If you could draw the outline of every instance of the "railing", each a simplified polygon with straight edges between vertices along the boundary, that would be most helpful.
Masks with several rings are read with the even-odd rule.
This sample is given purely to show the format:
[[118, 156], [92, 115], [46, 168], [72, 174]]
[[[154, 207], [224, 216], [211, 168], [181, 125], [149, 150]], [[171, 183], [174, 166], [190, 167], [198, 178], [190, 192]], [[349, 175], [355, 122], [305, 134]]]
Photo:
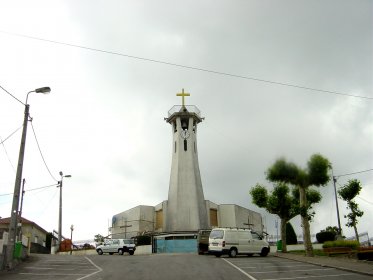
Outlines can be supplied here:
[[178, 105], [174, 105], [168, 112], [168, 117], [169, 117], [173, 114], [181, 111], [181, 110], [184, 106], [187, 110], [189, 112], [197, 114], [200, 118], [201, 117], [201, 113], [199, 109], [194, 105], [184, 105], [186, 106]]

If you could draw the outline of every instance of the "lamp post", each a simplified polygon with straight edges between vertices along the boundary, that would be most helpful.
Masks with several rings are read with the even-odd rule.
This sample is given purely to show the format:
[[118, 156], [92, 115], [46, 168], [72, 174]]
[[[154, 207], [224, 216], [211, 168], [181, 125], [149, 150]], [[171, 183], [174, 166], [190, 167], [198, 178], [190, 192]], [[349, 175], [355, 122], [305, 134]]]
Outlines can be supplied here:
[[20, 190], [22, 176], [25, 148], [27, 129], [28, 122], [29, 118], [29, 112], [30, 106], [28, 103], [28, 98], [29, 94], [33, 92], [47, 94], [52, 90], [48, 87], [43, 87], [34, 90], [27, 93], [24, 114], [23, 128], [18, 161], [15, 184], [14, 187], [13, 199], [11, 213], [11, 218], [9, 226], [9, 233], [7, 249], [7, 267], [12, 270], [13, 266], [13, 254], [15, 247], [15, 242], [17, 234], [17, 225], [19, 204]]
[[59, 182], [60, 193], [59, 204], [59, 218], [58, 235], [58, 250], [60, 250], [61, 243], [62, 239], [62, 194], [63, 178], [66, 177], [68, 178], [73, 176], [69, 175], [63, 175], [63, 173], [61, 170], [59, 173], [61, 177], [61, 179]]
[[72, 224], [70, 228], [71, 232], [71, 240], [70, 238], [71, 242], [70, 255], [72, 255], [73, 244], [72, 239], [72, 238], [74, 227]]

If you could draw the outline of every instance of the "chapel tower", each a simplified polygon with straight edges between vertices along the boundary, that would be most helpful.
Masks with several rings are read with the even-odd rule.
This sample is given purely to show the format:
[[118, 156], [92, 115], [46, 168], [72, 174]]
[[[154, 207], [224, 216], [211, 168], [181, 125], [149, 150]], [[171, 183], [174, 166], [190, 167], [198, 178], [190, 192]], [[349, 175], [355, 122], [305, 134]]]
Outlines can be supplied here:
[[182, 97], [182, 105], [176, 105], [169, 110], [168, 117], [164, 119], [171, 124], [173, 140], [172, 143], [172, 162], [168, 198], [166, 226], [166, 231], [196, 231], [199, 229], [208, 227], [208, 222], [206, 206], [203, 191], [198, 161], [197, 138], [197, 126], [204, 118], [201, 117], [199, 109], [193, 105], [185, 105], [184, 97], [191, 95], [188, 93], [184, 93], [184, 88], [181, 93], [176, 94]]

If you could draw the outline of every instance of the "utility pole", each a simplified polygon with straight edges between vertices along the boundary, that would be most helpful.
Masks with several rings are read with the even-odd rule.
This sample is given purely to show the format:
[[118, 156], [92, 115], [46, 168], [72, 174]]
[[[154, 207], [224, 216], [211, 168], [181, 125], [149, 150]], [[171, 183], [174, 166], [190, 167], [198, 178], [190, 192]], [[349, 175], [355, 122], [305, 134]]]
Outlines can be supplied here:
[[15, 242], [17, 234], [17, 225], [19, 205], [20, 188], [22, 176], [25, 147], [27, 131], [27, 127], [29, 115], [29, 109], [30, 107], [27, 103], [25, 106], [23, 126], [22, 136], [21, 141], [18, 162], [16, 174], [16, 178], [15, 182], [13, 198], [11, 214], [11, 218], [9, 226], [9, 233], [7, 249], [7, 265], [8, 269], [13, 269], [13, 254], [15, 246]]
[[24, 157], [26, 140], [28, 120], [29, 120], [29, 114], [30, 106], [27, 101], [28, 101], [28, 95], [33, 92], [47, 94], [52, 90], [48, 87], [44, 87], [33, 90], [27, 93], [25, 105], [24, 115], [23, 128], [18, 161], [16, 174], [16, 178], [14, 188], [12, 205], [11, 214], [11, 218], [9, 226], [9, 234], [7, 247], [6, 258], [7, 265], [8, 269], [13, 269], [13, 254], [15, 247], [15, 242], [17, 235], [17, 225], [19, 205], [19, 201], [20, 191], [22, 176]]
[[250, 230], [251, 230], [251, 226], [255, 225], [251, 223], [250, 222], [250, 217], [248, 214], [248, 222], [247, 223], [243, 223], [243, 225], [247, 225]]
[[334, 188], [335, 198], [336, 203], [336, 207], [338, 223], [338, 234], [337, 238], [342, 236], [342, 232], [340, 218], [338, 202], [336, 186], [337, 179], [335, 175], [334, 177], [333, 170], [332, 168], [332, 176]]
[[59, 207], [59, 217], [58, 234], [58, 250], [60, 250], [60, 248], [62, 240], [62, 194], [63, 178], [66, 177], [73, 177], [70, 175], [63, 175], [63, 173], [61, 170], [59, 173], [61, 177], [61, 180], [57, 183], [59, 183], [58, 187], [60, 188]]
[[23, 179], [22, 184], [22, 192], [20, 209], [19, 214], [19, 219], [18, 224], [20, 224], [19, 236], [20, 237], [17, 239], [22, 241], [22, 217], [23, 201], [25, 192], [24, 189], [25, 183], [25, 179]]
[[127, 220], [124, 221], [124, 226], [120, 226], [120, 228], [124, 228], [125, 232], [125, 238], [128, 238], [126, 236], [127, 232], [127, 228], [130, 227], [132, 227], [132, 225], [127, 225]]

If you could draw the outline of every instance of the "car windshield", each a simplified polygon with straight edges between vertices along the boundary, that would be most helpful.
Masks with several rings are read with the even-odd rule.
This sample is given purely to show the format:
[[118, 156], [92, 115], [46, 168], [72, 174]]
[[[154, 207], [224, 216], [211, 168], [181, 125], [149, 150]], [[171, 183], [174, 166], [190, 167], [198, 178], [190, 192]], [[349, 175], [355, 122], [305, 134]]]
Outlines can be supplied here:
[[222, 230], [213, 230], [212, 232], [211, 230], [210, 237], [210, 238], [215, 239], [222, 239], [224, 235], [224, 231]]

